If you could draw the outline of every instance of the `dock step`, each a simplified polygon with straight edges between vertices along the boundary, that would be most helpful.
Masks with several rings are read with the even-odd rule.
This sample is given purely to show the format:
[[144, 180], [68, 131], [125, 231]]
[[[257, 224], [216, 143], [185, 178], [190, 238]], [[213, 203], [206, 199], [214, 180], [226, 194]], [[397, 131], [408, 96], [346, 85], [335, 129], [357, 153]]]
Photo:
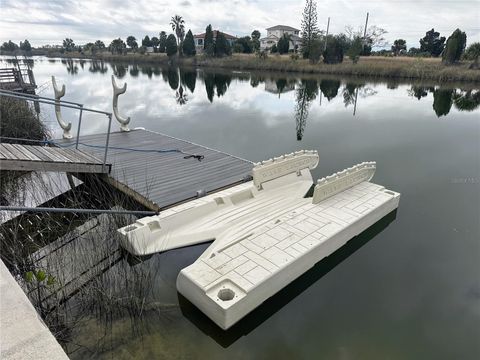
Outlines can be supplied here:
[[105, 164], [95, 156], [78, 149], [69, 149], [43, 146], [33, 145], [25, 145], [4, 143], [0, 143], [0, 170], [28, 171], [64, 172], [79, 173], [109, 173], [111, 166], [110, 164]]

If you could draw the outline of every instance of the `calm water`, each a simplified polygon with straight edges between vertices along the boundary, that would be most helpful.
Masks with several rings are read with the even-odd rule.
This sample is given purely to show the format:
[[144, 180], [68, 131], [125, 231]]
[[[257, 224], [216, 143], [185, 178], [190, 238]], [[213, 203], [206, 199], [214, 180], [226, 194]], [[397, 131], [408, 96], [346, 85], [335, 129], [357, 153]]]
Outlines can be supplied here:
[[[89, 316], [73, 330], [71, 343], [66, 346], [73, 358], [117, 358], [294, 359], [331, 358], [348, 359], [479, 359], [480, 350], [480, 91], [473, 85], [456, 86], [452, 89], [433, 84], [416, 84], [313, 77], [300, 77], [269, 74], [195, 71], [72, 61], [66, 62], [38, 59], [33, 66], [42, 96], [53, 96], [49, 77], [53, 75], [68, 88], [64, 99], [82, 102], [85, 106], [107, 110], [111, 108], [110, 74], [114, 73], [128, 85], [127, 93], [119, 97], [121, 112], [132, 117], [131, 127], [143, 127], [186, 139], [255, 161], [300, 149], [317, 149], [321, 158], [313, 177], [324, 176], [362, 161], [377, 160], [377, 170], [374, 181], [403, 194], [397, 214], [386, 219], [270, 300], [228, 332], [222, 332], [176, 292], [175, 282], [178, 271], [194, 261], [207, 245], [172, 251], [152, 257], [144, 263], [130, 268], [126, 262], [119, 265], [136, 272], [148, 270], [152, 276], [145, 292], [149, 304], [133, 322], [131, 316]], [[85, 114], [82, 134], [106, 131], [106, 121], [101, 116]], [[56, 134], [60, 134], [50, 109], [42, 108], [42, 113]], [[76, 114], [66, 111], [64, 117], [75, 123]]]

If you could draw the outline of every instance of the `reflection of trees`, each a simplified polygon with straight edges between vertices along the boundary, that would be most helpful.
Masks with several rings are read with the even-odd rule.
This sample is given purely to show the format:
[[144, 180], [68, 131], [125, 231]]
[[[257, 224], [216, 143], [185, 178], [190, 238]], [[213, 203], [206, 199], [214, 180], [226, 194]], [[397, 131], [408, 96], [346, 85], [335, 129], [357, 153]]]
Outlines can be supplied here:
[[85, 60], [81, 59], [79, 62], [80, 66], [82, 69], [83, 71], [84, 67], [84, 66], [86, 62]]
[[276, 86], [279, 94], [282, 93], [285, 88], [287, 84], [287, 80], [283, 78], [281, 78], [276, 80]]
[[480, 106], [480, 90], [472, 89], [467, 90], [457, 89], [452, 89], [428, 87], [412, 86], [408, 92], [410, 96], [416, 97], [419, 101], [422, 98], [427, 96], [429, 92], [433, 94], [433, 109], [438, 117], [445, 116], [450, 112], [452, 105], [460, 111], [472, 111], [476, 109]]
[[456, 108], [461, 111], [472, 111], [476, 109], [480, 106], [480, 90], [460, 90], [454, 92], [453, 97], [453, 101]]
[[128, 69], [128, 65], [118, 64], [111, 64], [114, 75], [120, 79], [122, 79], [126, 74]]
[[184, 90], [182, 85], [180, 85], [176, 93], [176, 100], [179, 105], [183, 105], [186, 104], [188, 100], [187, 95], [188, 94], [184, 93]]
[[377, 94], [377, 91], [370, 87], [367, 87], [366, 84], [361, 84], [347, 83], [344, 88], [342, 93], [345, 107], [347, 107], [350, 105], [355, 105], [358, 97], [365, 98]]
[[455, 90], [451, 89], [445, 89], [439, 88], [434, 90], [433, 95], [434, 100], [433, 103], [433, 108], [438, 118], [439, 117], [444, 116], [448, 114], [451, 108], [453, 101], [452, 96]]
[[215, 85], [214, 76], [213, 74], [205, 74], [204, 80], [207, 96], [208, 100], [212, 103], [213, 102], [214, 90]]
[[386, 85], [387, 89], [397, 89], [399, 85], [399, 84], [398, 80], [393, 79], [389, 79], [391, 80], [388, 80]]
[[320, 89], [322, 93], [328, 100], [329, 101], [336, 97], [338, 95], [338, 91], [340, 87], [340, 81], [334, 80], [322, 80], [320, 84]]
[[427, 87], [417, 86], [412, 85], [410, 90], [408, 91], [409, 95], [418, 99], [419, 100], [422, 98], [427, 96], [429, 90], [432, 91], [433, 89]]
[[308, 116], [309, 108], [311, 103], [316, 97], [318, 93], [318, 85], [316, 80], [302, 80], [301, 83], [296, 90], [295, 101], [296, 101], [295, 110], [296, 132], [298, 141], [302, 140]]
[[358, 85], [351, 83], [347, 83], [344, 88], [343, 91], [343, 95], [345, 107], [347, 107], [354, 104], [356, 100], [357, 92], [356, 90], [364, 86], [364, 84]]
[[196, 81], [197, 74], [195, 70], [184, 70], [180, 69], [180, 74], [182, 83], [189, 89], [191, 93], [193, 93], [195, 89]]
[[32, 68], [33, 69], [35, 64], [34, 60], [30, 58], [25, 58], [24, 60], [23, 58], [23, 63], [28, 67]]
[[143, 65], [141, 68], [141, 73], [148, 76], [149, 79], [151, 79], [153, 75], [153, 69], [152, 67], [147, 65]]
[[174, 68], [169, 68], [167, 72], [167, 77], [169, 85], [170, 86], [172, 90], [177, 90], [178, 86], [179, 86], [179, 82], [178, 69]]
[[231, 82], [231, 77], [230, 75], [222, 74], [215, 74], [215, 84], [217, 92], [217, 97], [223, 96], [226, 92]]
[[265, 81], [264, 77], [263, 77], [256, 75], [252, 74], [250, 80], [250, 85], [255, 88], [256, 87], [260, 84], [260, 83]]
[[98, 72], [102, 74], [107, 72], [108, 71], [108, 67], [106, 65], [103, 60], [92, 60], [90, 64], [89, 71], [93, 73], [97, 73]]
[[137, 64], [134, 64], [130, 67], [129, 72], [130, 76], [133, 77], [138, 77], [139, 73], [139, 69]]
[[168, 82], [168, 68], [162, 68], [161, 71], [162, 78], [164, 82]]
[[68, 60], [62, 60], [62, 63], [66, 64], [66, 68], [68, 73], [74, 75], [78, 73], [78, 67], [76, 63], [71, 59], [66, 59]]
[[226, 74], [222, 74], [206, 73], [204, 77], [204, 81], [207, 94], [207, 98], [208, 98], [210, 102], [213, 102], [213, 98], [215, 93], [215, 87], [216, 89], [217, 97], [223, 96], [226, 92], [231, 82], [231, 76]]

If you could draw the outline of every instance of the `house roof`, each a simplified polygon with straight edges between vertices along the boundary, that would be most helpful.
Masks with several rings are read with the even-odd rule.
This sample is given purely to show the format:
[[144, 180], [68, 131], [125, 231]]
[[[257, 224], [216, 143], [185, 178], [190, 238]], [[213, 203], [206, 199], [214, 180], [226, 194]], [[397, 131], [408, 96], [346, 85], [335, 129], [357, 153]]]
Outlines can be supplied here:
[[277, 25], [266, 29], [267, 31], [270, 30], [278, 30], [295, 31], [300, 31], [300, 30], [289, 26], [283, 25]]
[[260, 39], [260, 41], [274, 40], [279, 40], [279, 37], [275, 36], [277, 35], [270, 34], [270, 35]]
[[[234, 40], [238, 38], [237, 37], [223, 32], [221, 32], [218, 30], [213, 30], [213, 37], [216, 38], [218, 33], [220, 33], [224, 35], [226, 39], [230, 39]], [[202, 34], [198, 34], [194, 35], [194, 38], [205, 38], [206, 33], [200, 33]]]
[[[277, 42], [280, 38], [275, 35], [272, 34], [268, 36], [260, 39], [260, 41], [277, 40]], [[292, 34], [294, 35], [289, 35], [290, 40], [294, 42], [296, 41], [300, 41], [303, 39], [297, 35]]]

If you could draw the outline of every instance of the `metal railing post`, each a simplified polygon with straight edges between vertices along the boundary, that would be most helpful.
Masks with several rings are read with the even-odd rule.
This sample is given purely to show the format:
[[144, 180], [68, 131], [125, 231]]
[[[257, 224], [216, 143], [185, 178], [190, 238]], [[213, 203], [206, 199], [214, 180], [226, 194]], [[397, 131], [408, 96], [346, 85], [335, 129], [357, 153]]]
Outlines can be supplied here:
[[78, 105], [80, 106], [79, 119], [77, 132], [76, 143], [76, 149], [78, 149], [79, 141], [80, 132], [81, 126], [82, 117], [83, 109], [83, 105]]
[[109, 144], [110, 135], [111, 129], [112, 115], [111, 113], [107, 115], [109, 119], [107, 135], [105, 149], [103, 163], [102, 168], [102, 170], [105, 174], [105, 168], [107, 160], [107, 155]]

